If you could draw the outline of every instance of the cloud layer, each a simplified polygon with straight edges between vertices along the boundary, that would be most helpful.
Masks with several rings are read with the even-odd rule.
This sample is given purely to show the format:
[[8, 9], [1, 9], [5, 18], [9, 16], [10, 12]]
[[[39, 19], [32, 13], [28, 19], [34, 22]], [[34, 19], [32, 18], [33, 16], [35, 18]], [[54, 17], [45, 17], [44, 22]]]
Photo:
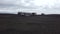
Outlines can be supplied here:
[[[60, 0], [41, 0], [43, 1], [39, 0], [0, 0], [0, 11], [1, 13], [5, 12], [6, 14], [6, 12], [13, 13], [17, 13], [18, 11], [29, 12], [35, 12], [39, 14], [43, 13], [48, 14], [60, 14]], [[37, 2], [38, 1], [40, 2]]]

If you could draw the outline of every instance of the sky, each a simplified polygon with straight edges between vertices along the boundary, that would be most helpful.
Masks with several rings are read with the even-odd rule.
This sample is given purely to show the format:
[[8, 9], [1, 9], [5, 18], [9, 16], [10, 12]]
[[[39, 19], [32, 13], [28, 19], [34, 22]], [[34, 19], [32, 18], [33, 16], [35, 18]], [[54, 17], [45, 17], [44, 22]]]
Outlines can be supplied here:
[[60, 14], [60, 0], [0, 0], [0, 13], [12, 13], [17, 14], [19, 12], [27, 12], [32, 13], [33, 12], [39, 14], [43, 13], [46, 14]]

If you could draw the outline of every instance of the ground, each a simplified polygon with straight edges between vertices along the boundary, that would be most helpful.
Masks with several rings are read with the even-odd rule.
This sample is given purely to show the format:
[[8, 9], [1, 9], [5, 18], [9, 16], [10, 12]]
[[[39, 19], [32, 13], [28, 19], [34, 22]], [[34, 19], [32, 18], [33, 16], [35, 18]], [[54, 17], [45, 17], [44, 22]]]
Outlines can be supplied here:
[[0, 15], [0, 33], [3, 34], [59, 34], [60, 32], [60, 16], [50, 16], [52, 15], [48, 16], [44, 16], [46, 15], [40, 16], [25, 16], [11, 15]]

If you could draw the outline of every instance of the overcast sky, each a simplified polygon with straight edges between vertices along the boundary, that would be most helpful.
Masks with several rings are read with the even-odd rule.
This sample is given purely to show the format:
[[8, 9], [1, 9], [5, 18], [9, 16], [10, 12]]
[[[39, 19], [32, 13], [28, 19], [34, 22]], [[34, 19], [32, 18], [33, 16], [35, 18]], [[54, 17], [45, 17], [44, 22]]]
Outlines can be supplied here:
[[17, 13], [18, 11], [25, 12], [34, 12], [39, 14], [43, 13], [48, 14], [60, 14], [60, 0], [0, 0], [0, 12], [3, 13]]

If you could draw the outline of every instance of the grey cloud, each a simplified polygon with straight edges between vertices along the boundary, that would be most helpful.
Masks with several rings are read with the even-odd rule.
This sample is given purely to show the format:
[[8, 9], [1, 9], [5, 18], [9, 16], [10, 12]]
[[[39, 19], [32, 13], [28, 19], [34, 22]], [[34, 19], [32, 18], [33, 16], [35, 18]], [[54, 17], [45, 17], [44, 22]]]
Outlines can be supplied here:
[[5, 4], [13, 4], [18, 0], [0, 0], [0, 3]]
[[6, 9], [11, 8], [18, 8], [16, 4], [16, 1], [18, 0], [0, 0], [0, 8], [8, 8]]
[[27, 8], [25, 9], [36, 9], [38, 7], [36, 6], [35, 6], [31, 3], [30, 6], [25, 6], [26, 4], [25, 3], [30, 3], [30, 1], [34, 1], [32, 0], [23, 0], [26, 2], [24, 3], [21, 3], [21, 0], [0, 0], [0, 8], [4, 8], [7, 7], [5, 8], [12, 7], [23, 8], [23, 9]]
[[[21, 2], [22, 0], [0, 0], [0, 10], [2, 9], [3, 10], [3, 9], [9, 10], [7, 12], [10, 12], [10, 13], [16, 13], [18, 11], [18, 9], [27, 9], [26, 11], [29, 12], [27, 11], [28, 9], [31, 9], [29, 11], [35, 11], [35, 12], [39, 12], [40, 9], [41, 13], [52, 13], [52, 10], [54, 12], [54, 11], [58, 11], [59, 12], [60, 11], [60, 4], [57, 5], [57, 4], [56, 5], [52, 6], [52, 8], [49, 8], [48, 5], [44, 5], [44, 6], [36, 6], [33, 4], [33, 2], [30, 2], [35, 0], [24, 0], [24, 3]], [[25, 6], [28, 3], [28, 4], [31, 4], [29, 6]], [[37, 11], [36, 10], [32, 10], [32, 9], [38, 9]], [[1, 12], [1, 11], [0, 12]], [[4, 12], [4, 11], [3, 11]], [[5, 12], [6, 12], [6, 11]]]

